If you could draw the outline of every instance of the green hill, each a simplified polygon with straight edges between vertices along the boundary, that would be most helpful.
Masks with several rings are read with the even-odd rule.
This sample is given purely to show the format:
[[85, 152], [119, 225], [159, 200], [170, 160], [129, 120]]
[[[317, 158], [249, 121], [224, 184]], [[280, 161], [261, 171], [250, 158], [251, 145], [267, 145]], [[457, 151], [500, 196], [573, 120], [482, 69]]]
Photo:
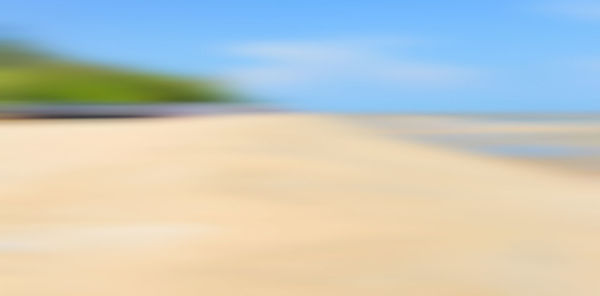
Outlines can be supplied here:
[[235, 99], [223, 88], [213, 82], [141, 72], [73, 61], [53, 56], [16, 43], [0, 42], [0, 103], [153, 103], [184, 102], [227, 102]]

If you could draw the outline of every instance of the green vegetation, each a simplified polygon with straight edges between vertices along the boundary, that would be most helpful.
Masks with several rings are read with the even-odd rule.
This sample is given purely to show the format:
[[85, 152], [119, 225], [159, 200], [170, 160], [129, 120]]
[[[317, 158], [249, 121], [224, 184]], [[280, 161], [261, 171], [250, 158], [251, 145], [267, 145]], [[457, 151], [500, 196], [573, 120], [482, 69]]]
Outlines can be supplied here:
[[93, 104], [112, 103], [157, 103], [180, 102], [228, 102], [234, 100], [233, 96], [213, 82], [195, 80], [173, 76], [153, 74], [72, 61], [47, 54], [19, 44], [0, 41], [0, 103], [89, 103]]

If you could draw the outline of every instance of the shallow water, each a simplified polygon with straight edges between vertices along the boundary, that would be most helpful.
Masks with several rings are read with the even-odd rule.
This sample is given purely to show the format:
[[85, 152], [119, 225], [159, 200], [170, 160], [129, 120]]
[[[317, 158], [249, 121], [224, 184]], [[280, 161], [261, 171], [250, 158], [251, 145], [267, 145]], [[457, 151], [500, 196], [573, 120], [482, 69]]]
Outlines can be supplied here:
[[497, 157], [505, 157], [556, 165], [563, 167], [594, 172], [600, 172], [600, 114], [557, 114], [543, 115], [506, 114], [502, 115], [466, 115], [438, 116], [374, 115], [354, 117], [361, 125], [373, 128], [386, 135], [394, 138], [415, 141], [448, 148]]
[[[589, 156], [598, 154], [597, 149], [592, 149], [580, 147], [561, 146], [553, 145], [536, 145], [506, 144], [484, 145], [467, 145], [454, 142], [449, 144], [477, 153], [487, 154], [501, 156], [532, 158], [555, 158], [566, 157]], [[441, 144], [446, 144], [442, 142]]]

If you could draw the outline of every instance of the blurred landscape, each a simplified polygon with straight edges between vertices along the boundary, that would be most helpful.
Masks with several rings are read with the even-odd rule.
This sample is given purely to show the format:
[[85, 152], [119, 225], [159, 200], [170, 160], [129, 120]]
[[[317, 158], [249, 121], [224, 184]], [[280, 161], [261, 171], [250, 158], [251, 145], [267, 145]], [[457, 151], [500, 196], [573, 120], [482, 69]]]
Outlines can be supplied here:
[[[597, 134], [597, 126], [578, 126], [575, 121], [544, 123], [455, 116], [371, 116], [288, 114], [258, 113], [226, 116], [129, 119], [47, 120], [10, 120], [0, 124], [2, 138], [0, 202], [0, 291], [6, 295], [62, 295], [84, 292], [88, 295], [144, 294], [149, 295], [196, 295], [203, 293], [218, 295], [399, 295], [527, 295], [531, 290], [543, 295], [569, 294], [590, 295], [600, 290], [594, 275], [600, 259], [597, 214], [600, 207], [597, 174], [576, 172], [578, 154], [562, 159], [568, 166], [554, 165], [558, 159], [547, 160], [545, 151], [520, 155], [479, 152], [480, 145], [547, 144], [546, 139], [558, 141], [565, 146], [580, 144], [578, 133]], [[534, 164], [541, 160], [553, 166]]]
[[163, 296], [277, 296], [384, 295], [433, 296], [600, 296], [600, 181], [600, 87], [600, 5], [587, 1], [341, 1], [207, 0], [105, 1], [5, 0], [0, 11], [0, 296], [101, 296], [126, 295]]
[[[127, 117], [173, 115], [180, 115], [192, 113], [216, 113], [219, 109], [215, 103], [233, 103], [240, 100], [222, 86], [213, 81], [157, 74], [76, 61], [45, 52], [23, 42], [0, 40], [0, 118], [31, 117], [62, 117], [66, 118], [105, 117]], [[189, 103], [213, 103], [209, 108], [201, 108]], [[237, 105], [233, 110], [244, 110]], [[227, 109], [221, 105], [221, 109]]]
[[0, 74], [2, 78], [0, 93], [0, 103], [76, 103], [80, 104], [117, 103], [210, 102], [226, 102], [233, 99], [228, 97], [223, 89], [207, 81], [187, 79], [140, 72], [78, 62], [54, 56], [26, 45], [15, 42], [4, 41], [0, 43]]

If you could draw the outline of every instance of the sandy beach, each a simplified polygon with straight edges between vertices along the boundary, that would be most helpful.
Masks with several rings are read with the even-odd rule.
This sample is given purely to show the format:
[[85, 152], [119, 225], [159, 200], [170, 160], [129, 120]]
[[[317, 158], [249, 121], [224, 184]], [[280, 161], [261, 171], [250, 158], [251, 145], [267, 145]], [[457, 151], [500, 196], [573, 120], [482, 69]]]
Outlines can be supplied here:
[[216, 295], [402, 295], [435, 296], [600, 295], [600, 183], [598, 179], [532, 165], [384, 137], [340, 119], [323, 115], [249, 115], [144, 119], [17, 121], [0, 122], [0, 296], [130, 295], [159, 296]]

